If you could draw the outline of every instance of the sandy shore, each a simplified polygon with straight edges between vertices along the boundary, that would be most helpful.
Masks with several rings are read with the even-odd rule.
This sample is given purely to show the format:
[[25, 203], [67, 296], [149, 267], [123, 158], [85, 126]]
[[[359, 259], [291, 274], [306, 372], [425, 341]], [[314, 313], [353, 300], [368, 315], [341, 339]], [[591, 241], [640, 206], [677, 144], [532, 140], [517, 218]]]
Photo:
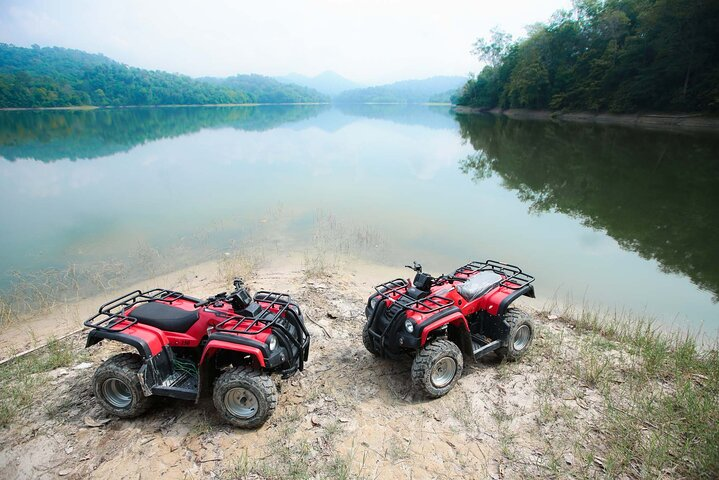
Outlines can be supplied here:
[[[378, 360], [364, 350], [361, 339], [365, 301], [375, 283], [407, 274], [406, 270], [349, 259], [338, 260], [332, 274], [315, 271], [298, 256], [273, 256], [271, 262], [250, 270], [240, 263], [232, 265], [210, 262], [141, 282], [135, 288], [166, 287], [202, 297], [227, 289], [231, 275], [246, 275], [251, 290], [267, 289], [290, 292], [303, 308], [313, 342], [306, 370], [286, 380], [276, 379], [281, 392], [277, 410], [265, 425], [254, 431], [235, 430], [222, 422], [208, 398], [198, 404], [164, 399], [142, 417], [130, 421], [106, 416], [91, 393], [91, 376], [100, 363], [125, 347], [111, 342], [84, 349], [84, 335], [69, 336], [56, 350], [63, 354], [63, 365], [46, 371], [33, 366], [31, 357], [0, 368], [2, 402], [21, 402], [21, 410], [11, 417], [5, 412], [5, 426], [0, 427], [0, 471], [5, 479], [134, 479], [147, 478], [194, 479], [218, 478], [233, 479], [345, 479], [554, 478], [637, 477], [636, 470], [660, 479], [674, 476], [671, 469], [634, 470], [645, 462], [629, 449], [626, 458], [616, 458], [614, 446], [625, 433], [614, 431], [607, 398], [627, 399], [634, 388], [628, 372], [642, 363], [621, 344], [578, 329], [558, 318], [534, 312], [539, 331], [527, 356], [517, 363], [501, 363], [491, 354], [478, 363], [467, 359], [462, 379], [447, 396], [428, 401], [410, 384], [411, 361]], [[78, 328], [86, 317], [116, 292], [108, 292], [0, 332], [3, 354]], [[12, 377], [23, 368], [34, 369], [37, 373]], [[536, 301], [527, 298], [523, 308], [533, 311]], [[647, 430], [645, 423], [638, 422], [637, 431]]]

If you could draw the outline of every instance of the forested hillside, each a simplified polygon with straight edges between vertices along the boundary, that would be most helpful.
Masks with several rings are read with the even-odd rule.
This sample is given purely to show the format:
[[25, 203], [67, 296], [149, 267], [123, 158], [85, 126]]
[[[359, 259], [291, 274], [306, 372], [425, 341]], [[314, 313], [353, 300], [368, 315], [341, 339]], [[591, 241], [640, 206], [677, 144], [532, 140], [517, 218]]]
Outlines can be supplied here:
[[338, 103], [422, 103], [434, 101], [448, 101], [450, 96], [449, 91], [457, 91], [465, 82], [465, 77], [449, 76], [437, 76], [425, 79], [402, 81], [390, 84], [360, 89], [348, 90], [335, 97], [334, 101]]
[[256, 103], [312, 103], [329, 102], [329, 97], [315, 90], [302, 86], [280, 82], [275, 79], [255, 74], [249, 75], [238, 75], [226, 78], [205, 77], [197, 79], [206, 83], [235, 91], [244, 92]]
[[484, 108], [514, 108], [624, 112], [650, 111], [673, 112], [719, 112], [719, 1], [653, 0], [579, 0], [571, 11], [556, 13], [549, 23], [533, 25], [526, 40], [514, 41], [507, 35], [496, 30], [490, 39], [481, 39], [476, 42], [474, 51], [487, 65], [480, 74], [470, 80], [454, 100], [456, 104]]
[[112, 60], [102, 55], [55, 47], [39, 48], [23, 48], [0, 43], [0, 108], [15, 107], [53, 107], [86, 105], [103, 106], [137, 105], [260, 103], [294, 103], [327, 101], [326, 97], [318, 92], [302, 87], [283, 84], [267, 77], [256, 75], [231, 77], [227, 79], [197, 80], [187, 76], [130, 67]]

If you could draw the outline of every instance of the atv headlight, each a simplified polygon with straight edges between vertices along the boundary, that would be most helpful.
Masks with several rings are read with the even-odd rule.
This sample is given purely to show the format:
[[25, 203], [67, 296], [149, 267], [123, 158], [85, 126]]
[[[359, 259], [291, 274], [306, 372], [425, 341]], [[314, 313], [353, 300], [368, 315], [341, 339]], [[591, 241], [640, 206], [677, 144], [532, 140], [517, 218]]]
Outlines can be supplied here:
[[376, 307], [378, 303], [380, 297], [378, 296], [374, 296], [376, 297], [371, 298], [370, 303], [370, 310], [374, 310]]
[[414, 326], [411, 320], [409, 319], [407, 319], [404, 324], [405, 328], [408, 333], [412, 333], [414, 330]]
[[267, 340], [268, 346], [270, 351], [274, 351], [276, 349], [278, 342], [277, 343], [277, 339], [274, 335], [270, 334]]

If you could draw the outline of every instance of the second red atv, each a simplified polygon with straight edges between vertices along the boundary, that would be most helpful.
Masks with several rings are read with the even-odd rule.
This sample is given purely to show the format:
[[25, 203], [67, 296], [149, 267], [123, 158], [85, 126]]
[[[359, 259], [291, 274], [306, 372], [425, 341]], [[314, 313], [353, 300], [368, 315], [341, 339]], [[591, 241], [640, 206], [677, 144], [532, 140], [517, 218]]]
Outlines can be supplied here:
[[412, 381], [432, 397], [439, 397], [451, 390], [461, 376], [463, 368], [463, 352], [476, 359], [493, 352], [502, 358], [516, 360], [525, 354], [533, 339], [534, 327], [532, 320], [525, 312], [509, 306], [522, 295], [534, 298], [533, 277], [525, 273], [518, 267], [491, 260], [483, 262], [474, 261], [457, 269], [453, 274], [435, 278], [422, 272], [422, 266], [416, 263], [411, 267], [416, 273], [413, 282], [400, 278], [375, 286], [375, 293], [369, 297], [365, 312], [367, 320], [363, 330], [363, 342], [367, 350], [374, 355], [393, 358], [407, 354], [414, 355], [412, 370]]
[[93, 390], [98, 401], [108, 412], [123, 418], [136, 417], [146, 410], [152, 397], [167, 397], [198, 401], [202, 394], [211, 390], [214, 404], [222, 417], [235, 426], [251, 428], [262, 425], [275, 409], [278, 394], [270, 374], [277, 372], [285, 378], [302, 369], [308, 358], [310, 339], [299, 307], [287, 294], [260, 291], [252, 298], [240, 279], [235, 279], [235, 290], [229, 293], [223, 292], [202, 300], [169, 290], [157, 289], [144, 292], [137, 290], [115, 299], [101, 306], [98, 313], [83, 323], [90, 329], [87, 339], [87, 347], [106, 339], [130, 345], [138, 353], [121, 353], [110, 358], [97, 369], [93, 379]]

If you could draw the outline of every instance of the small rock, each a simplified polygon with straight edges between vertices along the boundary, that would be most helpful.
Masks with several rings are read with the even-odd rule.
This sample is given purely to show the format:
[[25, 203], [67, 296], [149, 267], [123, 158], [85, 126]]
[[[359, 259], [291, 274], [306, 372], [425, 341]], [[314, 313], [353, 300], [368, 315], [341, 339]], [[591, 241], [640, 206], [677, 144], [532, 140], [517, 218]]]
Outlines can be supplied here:
[[169, 437], [170, 438], [165, 438], [164, 443], [169, 447], [171, 452], [173, 452], [178, 449], [181, 445], [179, 441], [175, 438]]
[[59, 477], [60, 476], [66, 476], [72, 473], [74, 471], [71, 469], [63, 469], [58, 472]]
[[574, 457], [572, 453], [565, 453], [564, 458], [565, 462], [569, 465], [572, 465], [574, 462]]
[[111, 419], [109, 418], [100, 419], [96, 420], [89, 416], [85, 416], [82, 421], [89, 427], [98, 428], [96, 427], [101, 427], [106, 424], [110, 422]]
[[349, 419], [344, 417], [340, 417], [339, 419], [338, 417], [338, 421], [342, 423], [349, 423], [350, 421]]
[[546, 317], [550, 320], [555, 320], [559, 318], [556, 314], [550, 314]]
[[52, 379], [56, 379], [69, 373], [69, 370], [66, 368], [58, 368], [48, 372], [48, 374]]
[[65, 453], [69, 455], [70, 454], [73, 452], [74, 448], [71, 446], [64, 448]]
[[94, 365], [90, 362], [83, 362], [73, 367], [73, 370], [80, 370], [90, 368]]
[[313, 426], [321, 427], [322, 426], [322, 422], [320, 418], [316, 415], [311, 417], [311, 422]]

